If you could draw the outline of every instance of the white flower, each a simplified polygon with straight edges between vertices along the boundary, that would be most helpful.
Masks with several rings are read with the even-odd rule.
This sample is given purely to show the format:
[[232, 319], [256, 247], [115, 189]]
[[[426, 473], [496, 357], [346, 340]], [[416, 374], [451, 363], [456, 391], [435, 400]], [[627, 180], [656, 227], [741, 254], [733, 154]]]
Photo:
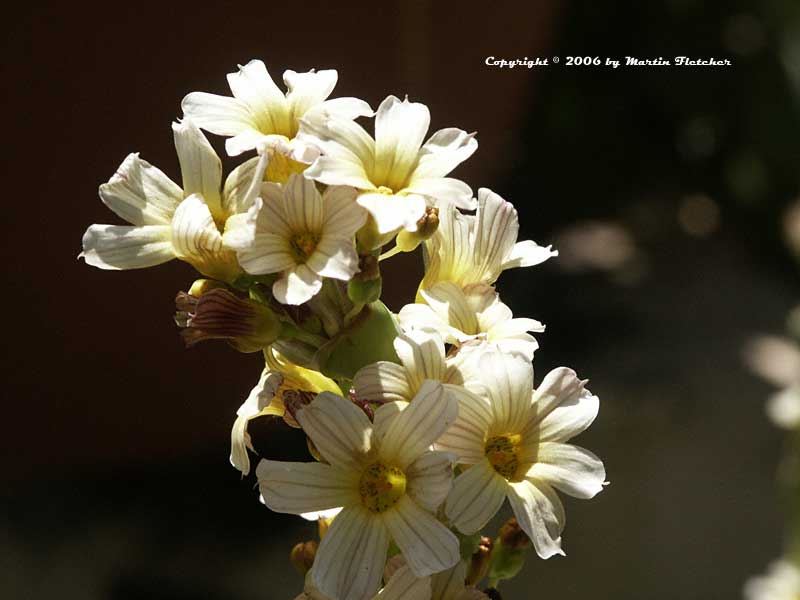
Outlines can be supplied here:
[[[403, 566], [394, 572], [387, 582], [386, 586], [374, 596], [372, 600], [431, 600], [431, 584], [429, 578], [417, 578], [407, 566]], [[330, 600], [330, 597], [321, 593], [314, 584], [312, 568], [307, 574], [305, 579], [304, 592], [295, 598], [295, 600]]]
[[246, 210], [252, 202], [263, 172], [266, 163], [257, 158], [246, 162], [231, 172], [220, 193], [222, 169], [220, 160], [200, 130], [189, 120], [173, 124], [175, 144], [181, 167], [183, 189], [174, 183], [161, 171], [140, 158], [137, 153], [130, 154], [107, 183], [100, 186], [99, 195], [103, 203], [133, 226], [91, 225], [84, 234], [82, 256], [88, 264], [104, 269], [133, 269], [154, 266], [176, 258], [189, 262], [200, 272], [214, 278], [231, 281], [241, 272], [234, 253], [224, 247], [221, 231], [230, 215]]
[[305, 176], [329, 185], [349, 185], [360, 190], [358, 202], [370, 212], [377, 225], [378, 234], [387, 234], [403, 227], [410, 231], [416, 231], [418, 221], [425, 213], [426, 206], [441, 206], [451, 203], [463, 208], [474, 208], [471, 189], [463, 182], [445, 176], [475, 151], [477, 143], [472, 134], [453, 128], [439, 130], [423, 144], [430, 122], [429, 110], [425, 105], [389, 96], [381, 104], [375, 116], [375, 140], [358, 124], [321, 111], [302, 118], [301, 138], [319, 146], [323, 154], [305, 172]]
[[[378, 402], [399, 402], [406, 404], [415, 397], [425, 380], [436, 380], [444, 383], [461, 384], [462, 378], [456, 367], [446, 361], [443, 341], [437, 333], [420, 330], [415, 330], [398, 335], [393, 342], [394, 347], [401, 364], [385, 361], [381, 361], [365, 366], [357, 372], [353, 380], [353, 385], [357, 399]], [[452, 387], [445, 385], [446, 390]]]
[[544, 326], [534, 319], [514, 318], [510, 309], [500, 301], [497, 293], [491, 286], [484, 284], [472, 284], [463, 289], [456, 284], [448, 281], [443, 281], [428, 289], [419, 291], [424, 303], [408, 304], [402, 308], [398, 316], [402, 327], [407, 330], [421, 329], [438, 332], [446, 342], [462, 346], [465, 351], [476, 349], [484, 350], [493, 347], [508, 352], [513, 351], [522, 352], [530, 361], [538, 345], [536, 340], [526, 332], [544, 332]]
[[783, 559], [772, 563], [765, 575], [751, 578], [744, 585], [744, 596], [746, 600], [797, 600], [800, 596], [800, 568], [787, 560]]
[[494, 284], [504, 269], [537, 265], [558, 254], [550, 246], [542, 247], [530, 240], [517, 242], [519, 226], [517, 212], [511, 204], [489, 189], [481, 188], [478, 192], [478, 208], [475, 216], [465, 215], [450, 207], [442, 207], [439, 214], [440, 226], [431, 239], [425, 242], [428, 262], [421, 288], [429, 288], [441, 281], [449, 281], [463, 287], [476, 283]]
[[470, 466], [457, 477], [446, 503], [446, 516], [464, 533], [471, 534], [481, 529], [495, 514], [507, 497], [521, 527], [531, 539], [539, 556], [545, 558], [562, 553], [560, 537], [565, 523], [564, 509], [553, 488], [578, 498], [590, 498], [601, 491], [605, 477], [604, 464], [591, 452], [565, 442], [586, 429], [597, 416], [599, 399], [588, 392], [572, 370], [560, 367], [549, 373], [536, 391], [532, 393], [533, 371], [529, 362], [521, 355], [490, 352], [482, 356], [479, 364], [485, 391], [480, 394], [460, 394], [459, 419], [437, 442], [437, 448], [450, 451], [459, 456], [458, 463]]
[[237, 218], [237, 223], [226, 232], [225, 244], [237, 251], [238, 260], [244, 270], [252, 274], [281, 273], [272, 288], [275, 299], [284, 304], [301, 304], [312, 298], [321, 288], [323, 276], [348, 281], [358, 270], [359, 259], [354, 244], [354, 234], [364, 223], [367, 214], [354, 202], [355, 190], [345, 187], [330, 187], [321, 196], [313, 182], [294, 173], [284, 187], [274, 183], [264, 183], [261, 194], [246, 215]]
[[[461, 560], [454, 567], [417, 581], [428, 582], [427, 593], [424, 600], [489, 600], [488, 596], [474, 587], [465, 585], [468, 561]], [[385, 571], [385, 579], [389, 573], [399, 573], [406, 568], [402, 555], [397, 555], [388, 561]]]
[[274, 511], [296, 514], [343, 507], [320, 544], [315, 560], [313, 582], [323, 594], [342, 600], [359, 600], [370, 598], [378, 588], [386, 558], [390, 537], [394, 539], [415, 575], [421, 577], [449, 568], [459, 560], [459, 539], [433, 516], [449, 491], [452, 479], [451, 455], [429, 450], [429, 446], [454, 422], [457, 415], [457, 401], [445, 393], [439, 382], [425, 383], [407, 409], [391, 420], [377, 419], [374, 427], [362, 410], [349, 401], [330, 393], [321, 393], [310, 405], [297, 412], [297, 419], [327, 463], [291, 463], [262, 460], [257, 471], [263, 502]]
[[201, 92], [191, 92], [182, 101], [183, 114], [195, 120], [200, 127], [214, 134], [231, 137], [226, 141], [226, 150], [231, 157], [264, 144], [300, 162], [312, 162], [319, 152], [296, 139], [300, 118], [320, 110], [348, 119], [374, 114], [368, 104], [355, 98], [342, 98], [327, 100], [338, 80], [337, 70], [300, 73], [290, 70], [284, 72], [283, 79], [288, 91], [285, 95], [274, 83], [262, 61], [253, 59], [236, 72], [226, 75], [234, 98]]
[[796, 429], [800, 428], [800, 383], [790, 386], [776, 393], [770, 397], [767, 403], [766, 410], [769, 417], [776, 426], [786, 429]]

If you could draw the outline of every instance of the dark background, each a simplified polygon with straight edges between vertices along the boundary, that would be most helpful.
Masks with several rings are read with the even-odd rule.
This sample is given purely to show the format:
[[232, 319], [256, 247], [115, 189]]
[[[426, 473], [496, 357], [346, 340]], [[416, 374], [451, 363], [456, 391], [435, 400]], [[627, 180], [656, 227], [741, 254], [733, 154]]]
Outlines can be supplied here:
[[[523, 237], [557, 245], [563, 255], [541, 267], [505, 273], [498, 288], [515, 313], [537, 317], [548, 325], [536, 357], [537, 381], [554, 365], [573, 365], [603, 400], [599, 419], [578, 441], [604, 458], [612, 485], [591, 502], [567, 500], [566, 559], [530, 559], [523, 574], [506, 587], [506, 598], [541, 598], [737, 598], [743, 581], [781, 553], [783, 520], [775, 479], [782, 437], [764, 417], [763, 401], [773, 388], [746, 370], [741, 353], [752, 336], [781, 332], [786, 313], [800, 298], [797, 266], [782, 239], [782, 212], [797, 198], [800, 157], [800, 63], [798, 6], [789, 1], [542, 2], [511, 3], [353, 2], [80, 5], [49, 2], [20, 4], [4, 21], [5, 230], [2, 473], [0, 496], [0, 597], [9, 598], [113, 599], [292, 598], [303, 584], [286, 559], [294, 542], [312, 537], [314, 527], [260, 507], [251, 479], [242, 480], [228, 462], [230, 428], [236, 410], [261, 372], [258, 355], [240, 355], [220, 343], [184, 350], [172, 321], [174, 295], [193, 281], [192, 269], [178, 261], [144, 272], [101, 272], [77, 260], [82, 232], [92, 223], [118, 222], [97, 198], [97, 189], [131, 150], [179, 180], [170, 127], [184, 94], [197, 90], [228, 94], [224, 75], [251, 58], [263, 58], [277, 82], [284, 69], [337, 68], [341, 79], [333, 95], [363, 97], [375, 107], [389, 92], [423, 102], [432, 110], [432, 131], [449, 125], [478, 131], [479, 151], [454, 173], [475, 188], [489, 186], [519, 207]], [[679, 56], [730, 58], [731, 68], [566, 67], [565, 56]], [[385, 299], [395, 310], [412, 299], [422, 268], [418, 256], [390, 260], [385, 278]], [[270, 457], [303, 458], [303, 437], [279, 427], [258, 425], [257, 444]], [[486, 56], [515, 58], [559, 55], [559, 66], [501, 70], [484, 65]]]

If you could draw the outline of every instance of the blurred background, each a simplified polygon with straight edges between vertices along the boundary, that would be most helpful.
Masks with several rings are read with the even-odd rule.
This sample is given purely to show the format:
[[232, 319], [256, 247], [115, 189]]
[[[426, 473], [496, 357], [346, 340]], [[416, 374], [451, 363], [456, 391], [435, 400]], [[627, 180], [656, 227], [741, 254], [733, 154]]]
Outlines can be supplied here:
[[[235, 411], [260, 376], [260, 359], [211, 342], [185, 351], [172, 321], [174, 295], [194, 280], [189, 266], [176, 262], [144, 272], [101, 272], [76, 260], [83, 231], [92, 223], [118, 222], [97, 198], [97, 189], [132, 150], [179, 180], [170, 126], [186, 93], [197, 90], [228, 94], [224, 75], [252, 58], [263, 58], [277, 82], [284, 69], [337, 68], [340, 79], [334, 95], [363, 97], [375, 107], [389, 92], [426, 103], [432, 111], [432, 131], [450, 125], [478, 132], [479, 151], [454, 173], [474, 187], [490, 187], [519, 208], [522, 238], [557, 246], [562, 256], [540, 267], [505, 272], [497, 287], [512, 310], [547, 323], [535, 363], [538, 381], [553, 366], [572, 365], [602, 400], [595, 426], [576, 440], [603, 458], [612, 484], [592, 502], [567, 499], [566, 557], [543, 561], [531, 556], [522, 575], [501, 588], [505, 598], [562, 598], [699, 599], [740, 597], [742, 584], [784, 550], [786, 510], [775, 479], [785, 439], [764, 414], [764, 400], [800, 370], [785, 332], [786, 315], [800, 300], [800, 5], [794, 0], [607, 2], [541, 0], [485, 3], [404, 2], [183, 4], [31, 2], [15, 7], [4, 22], [5, 204], [11, 211], [4, 237], [5, 341], [0, 502], [0, 598], [240, 600], [294, 597], [303, 586], [287, 559], [294, 542], [313, 538], [315, 525], [265, 510], [253, 485], [228, 464], [229, 435]], [[665, 58], [677, 56], [729, 58], [731, 67], [567, 67], [565, 56]], [[423, 268], [418, 254], [388, 261], [384, 280], [386, 301], [394, 310], [411, 301]], [[302, 434], [281, 426], [255, 424], [258, 450], [273, 458], [306, 459]], [[560, 56], [560, 65], [508, 70], [485, 65], [488, 55], [506, 59]]]

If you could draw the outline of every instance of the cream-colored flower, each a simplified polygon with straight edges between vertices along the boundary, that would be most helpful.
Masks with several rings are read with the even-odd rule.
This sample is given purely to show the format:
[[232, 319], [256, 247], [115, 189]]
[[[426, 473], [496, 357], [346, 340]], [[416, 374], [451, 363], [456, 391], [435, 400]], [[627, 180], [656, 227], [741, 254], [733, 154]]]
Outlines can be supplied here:
[[[264, 353], [266, 365], [259, 380], [237, 412], [237, 417], [232, 428], [231, 437], [231, 450], [230, 463], [245, 476], [250, 473], [250, 461], [247, 449], [255, 451], [248, 433], [248, 422], [258, 417], [270, 415], [281, 417], [285, 414], [284, 394], [290, 390], [305, 392], [316, 394], [325, 391], [341, 395], [340, 387], [332, 380], [321, 373], [293, 364], [270, 346]], [[315, 515], [311, 520], [317, 520]]]
[[174, 183], [161, 171], [140, 158], [137, 153], [130, 154], [107, 183], [100, 186], [99, 195], [103, 203], [133, 226], [91, 225], [83, 236], [83, 257], [88, 264], [104, 269], [118, 270], [150, 267], [178, 258], [191, 264], [201, 273], [220, 280], [231, 281], [241, 273], [234, 253], [223, 246], [222, 232], [229, 216], [250, 208], [264, 171], [265, 161], [256, 158], [246, 162], [231, 172], [220, 192], [222, 169], [220, 160], [200, 130], [189, 120], [173, 124], [175, 144], [181, 167], [183, 189]]
[[489, 189], [481, 188], [478, 192], [476, 216], [462, 214], [453, 207], [443, 207], [439, 213], [440, 224], [438, 230], [425, 244], [428, 261], [424, 278], [420, 288], [425, 289], [430, 288], [442, 281], [452, 282], [461, 287], [478, 283], [493, 284], [505, 269], [537, 265], [558, 254], [550, 246], [542, 247], [530, 240], [517, 242], [519, 227], [517, 212], [513, 205]]
[[[465, 585], [467, 574], [467, 561], [461, 560], [454, 567], [417, 581], [428, 581], [428, 594], [424, 600], [489, 600], [488, 596], [474, 587]], [[395, 577], [394, 573], [399, 573], [406, 568], [404, 558], [400, 555], [396, 555], [387, 562], [384, 577]]]
[[345, 187], [329, 187], [322, 196], [312, 181], [294, 173], [284, 187], [274, 183], [264, 183], [260, 196], [245, 215], [241, 215], [225, 234], [225, 245], [236, 250], [239, 262], [246, 272], [253, 274], [281, 273], [272, 288], [275, 299], [284, 304], [301, 304], [308, 301], [321, 289], [323, 276], [348, 281], [358, 270], [359, 259], [354, 244], [354, 234], [365, 222], [366, 214], [355, 202], [355, 190]]
[[781, 559], [774, 562], [770, 565], [766, 574], [751, 578], [744, 584], [744, 596], [746, 600], [797, 600], [800, 596], [800, 567], [785, 559]]
[[527, 332], [544, 332], [544, 326], [534, 319], [514, 318], [510, 309], [500, 301], [497, 292], [490, 286], [482, 283], [469, 285], [463, 289], [453, 282], [442, 281], [430, 288], [419, 292], [424, 303], [408, 304], [402, 308], [398, 316], [402, 327], [407, 330], [424, 330], [438, 332], [446, 342], [460, 346], [466, 351], [496, 348], [507, 352], [514, 351], [521, 352], [531, 361], [539, 343]]
[[[372, 600], [431, 600], [431, 584], [429, 578], [416, 578], [408, 566], [403, 566], [395, 572], [388, 580], [384, 588], [379, 591]], [[331, 600], [331, 598], [321, 593], [314, 584], [312, 568], [307, 574], [305, 579], [304, 592], [297, 596], [294, 600]]]
[[451, 455], [428, 449], [457, 418], [457, 401], [445, 393], [440, 382], [425, 383], [408, 408], [391, 420], [377, 418], [374, 426], [362, 410], [350, 401], [330, 393], [321, 393], [310, 405], [297, 412], [297, 419], [327, 463], [291, 463], [262, 460], [257, 471], [263, 502], [274, 511], [297, 514], [343, 507], [322, 540], [316, 556], [313, 579], [314, 585], [324, 594], [340, 600], [364, 600], [374, 595], [380, 582], [390, 539], [394, 539], [415, 575], [421, 577], [450, 568], [459, 560], [459, 539], [433, 516], [449, 492], [452, 478]]
[[[353, 380], [353, 385], [356, 396], [359, 400], [384, 403], [399, 402], [406, 404], [414, 398], [426, 380], [435, 380], [447, 384], [461, 384], [463, 380], [456, 366], [447, 362], [445, 355], [444, 343], [438, 333], [421, 330], [414, 330], [398, 335], [393, 344], [401, 364], [387, 361], [381, 361], [365, 366], [357, 372]], [[453, 387], [446, 384], [445, 389]]]
[[317, 148], [297, 139], [300, 118], [322, 111], [347, 120], [362, 116], [370, 116], [374, 113], [366, 102], [350, 97], [327, 100], [337, 82], [337, 70], [310, 71], [302, 74], [288, 69], [282, 76], [288, 92], [284, 94], [275, 84], [262, 61], [252, 60], [235, 72], [228, 74], [227, 79], [234, 97], [221, 96], [202, 92], [192, 92], [182, 100], [183, 114], [194, 120], [202, 128], [217, 135], [230, 136], [225, 145], [229, 155], [234, 156], [263, 145], [300, 163], [295, 170], [300, 170], [318, 156]]
[[377, 225], [378, 234], [388, 234], [402, 228], [415, 232], [419, 219], [425, 214], [426, 206], [443, 206], [451, 203], [462, 208], [474, 208], [471, 189], [464, 182], [445, 176], [477, 149], [477, 143], [472, 134], [453, 128], [439, 130], [423, 144], [430, 122], [429, 110], [425, 105], [389, 96], [381, 104], [376, 114], [374, 139], [360, 126], [352, 121], [321, 111], [302, 118], [300, 137], [319, 147], [323, 153], [305, 172], [305, 176], [329, 185], [347, 185], [359, 189], [358, 202], [370, 212]]
[[481, 357], [479, 363], [484, 389], [481, 394], [463, 394], [459, 396], [459, 416], [457, 422], [442, 435], [436, 447], [459, 455], [458, 463], [469, 467], [456, 478], [445, 508], [447, 516], [463, 534], [476, 533], [493, 517], [507, 497], [521, 527], [531, 539], [539, 556], [545, 558], [562, 553], [561, 534], [565, 521], [564, 510], [554, 488], [577, 498], [591, 498], [601, 490], [605, 479], [604, 464], [591, 452], [565, 442], [586, 429], [598, 415], [599, 399], [588, 391], [572, 370], [561, 367], [550, 372], [539, 387], [532, 392], [533, 372], [530, 362], [523, 355], [488, 352]]

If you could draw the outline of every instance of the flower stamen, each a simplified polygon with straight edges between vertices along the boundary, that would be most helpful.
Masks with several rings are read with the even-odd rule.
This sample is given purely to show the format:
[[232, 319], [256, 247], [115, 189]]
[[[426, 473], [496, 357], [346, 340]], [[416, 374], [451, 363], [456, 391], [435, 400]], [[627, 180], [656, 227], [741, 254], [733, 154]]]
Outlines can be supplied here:
[[520, 434], [509, 434], [490, 438], [485, 445], [485, 454], [494, 470], [506, 479], [511, 480], [515, 477], [520, 465], [519, 457], [521, 438]]
[[379, 462], [374, 462], [364, 470], [359, 483], [359, 492], [364, 506], [373, 513], [380, 513], [384, 512], [396, 504], [405, 493], [407, 481], [405, 473], [397, 467], [389, 467]]

